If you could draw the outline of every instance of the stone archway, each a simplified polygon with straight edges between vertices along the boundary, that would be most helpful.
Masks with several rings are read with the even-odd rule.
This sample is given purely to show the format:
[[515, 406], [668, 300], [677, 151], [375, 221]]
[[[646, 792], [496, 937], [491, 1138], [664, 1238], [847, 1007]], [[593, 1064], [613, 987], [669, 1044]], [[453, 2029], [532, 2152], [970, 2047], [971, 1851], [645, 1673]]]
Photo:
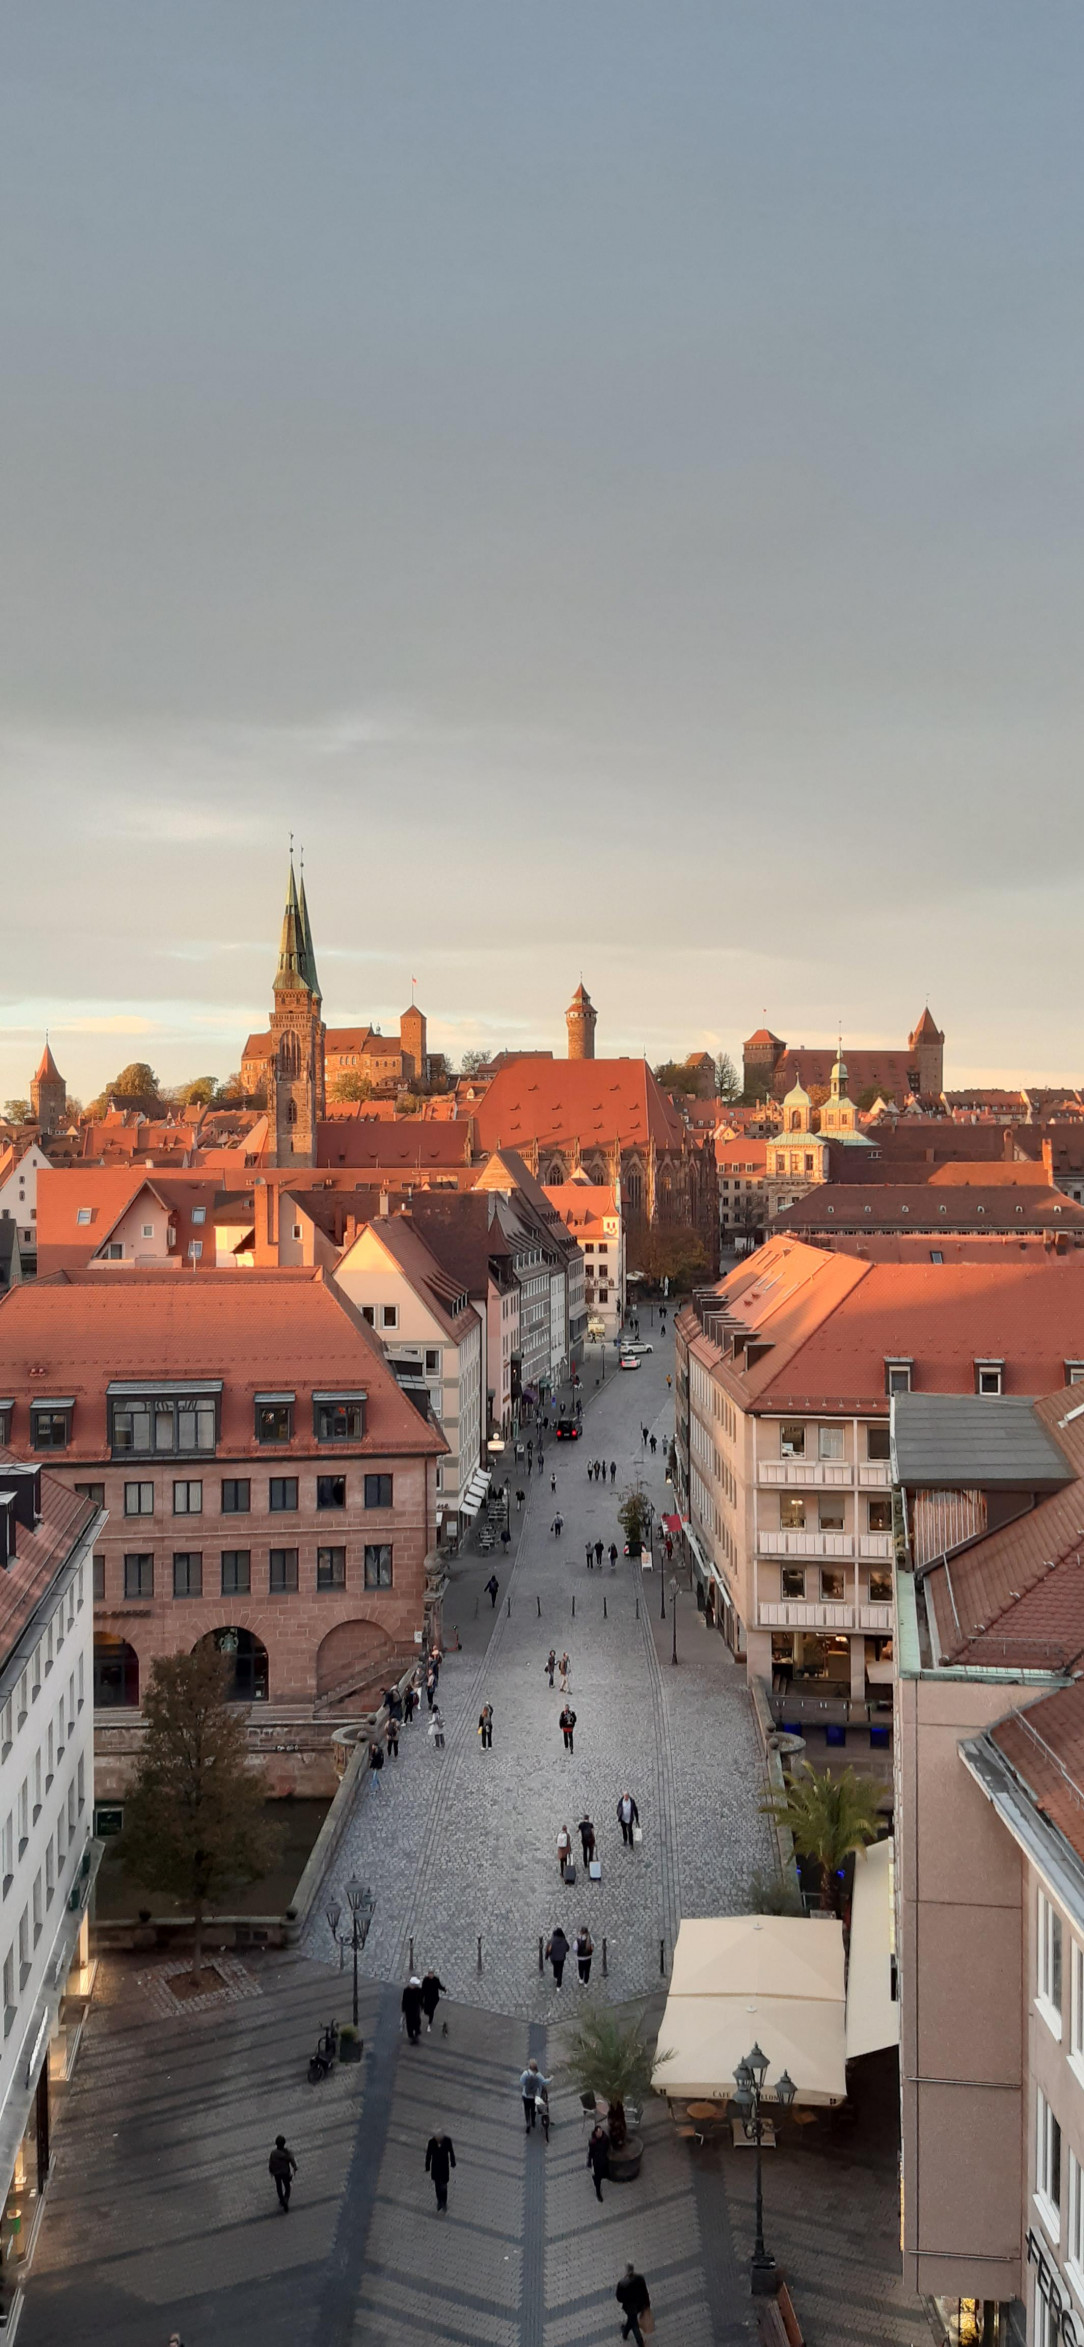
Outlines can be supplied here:
[[355, 1709], [359, 1700], [363, 1708], [369, 1708], [363, 1699], [371, 1693], [379, 1694], [385, 1684], [395, 1656], [394, 1642], [386, 1630], [374, 1620], [360, 1618], [342, 1622], [326, 1634], [316, 1651], [316, 1696], [325, 1703], [350, 1702]]
[[138, 1656], [130, 1644], [122, 1639], [103, 1632], [96, 1632], [93, 1643], [94, 1709], [117, 1708], [138, 1709], [140, 1676]]

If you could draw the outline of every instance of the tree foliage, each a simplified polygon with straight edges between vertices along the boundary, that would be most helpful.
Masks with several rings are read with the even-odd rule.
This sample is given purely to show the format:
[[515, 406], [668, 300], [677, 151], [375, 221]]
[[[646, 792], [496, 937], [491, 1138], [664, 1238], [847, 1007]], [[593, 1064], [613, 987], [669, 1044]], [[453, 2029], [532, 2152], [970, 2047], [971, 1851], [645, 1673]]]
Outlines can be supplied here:
[[371, 1078], [356, 1070], [347, 1070], [338, 1076], [332, 1088], [331, 1096], [333, 1100], [346, 1102], [367, 1100], [372, 1095], [373, 1087]]
[[630, 1230], [628, 1238], [629, 1269], [641, 1270], [650, 1282], [660, 1286], [663, 1279], [668, 1278], [672, 1288], [687, 1289], [708, 1267], [707, 1251], [700, 1234], [690, 1225], [676, 1225], [661, 1229], [645, 1227]]
[[126, 1065], [103, 1089], [102, 1093], [88, 1104], [88, 1115], [99, 1116], [106, 1112], [111, 1097], [118, 1096], [156, 1103], [160, 1098], [160, 1089], [157, 1076], [148, 1063], [134, 1062]]
[[471, 1048], [463, 1053], [461, 1057], [461, 1072], [464, 1077], [470, 1077], [476, 1075], [482, 1067], [487, 1064], [489, 1055], [484, 1050], [477, 1048]]
[[741, 1099], [743, 1086], [741, 1077], [730, 1055], [724, 1052], [716, 1057], [715, 1064], [715, 1079], [717, 1092], [720, 1099], [728, 1103], [735, 1102]]
[[806, 1764], [796, 1773], [783, 1795], [775, 1794], [760, 1804], [761, 1810], [790, 1832], [796, 1851], [819, 1869], [821, 1906], [839, 1912], [838, 1873], [848, 1854], [876, 1840], [880, 1827], [877, 1785], [848, 1768], [836, 1777], [828, 1770], [819, 1773]]
[[651, 1517], [650, 1503], [641, 1485], [636, 1484], [623, 1499], [618, 1509], [618, 1518], [630, 1547], [634, 1552], [645, 1544], [649, 1536]]
[[14, 1098], [5, 1102], [3, 1112], [5, 1119], [12, 1124], [22, 1124], [30, 1121], [31, 1111], [31, 1104], [29, 1099]]
[[142, 1700], [147, 1732], [134, 1785], [125, 1802], [123, 1845], [128, 1872], [145, 1889], [170, 1894], [192, 1911], [195, 1921], [194, 1970], [201, 1963], [204, 1920], [209, 1909], [230, 1889], [260, 1878], [274, 1858], [276, 1836], [266, 1820], [262, 1777], [248, 1763], [244, 1713], [231, 1706], [226, 1697], [228, 1663], [211, 1643], [201, 1642], [192, 1653], [157, 1658]]
[[644, 2016], [623, 2023], [611, 2009], [587, 2006], [565, 2037], [564, 2061], [579, 2092], [601, 2098], [607, 2105], [609, 2133], [614, 2150], [620, 2150], [627, 2137], [626, 2101], [642, 2106], [651, 2090], [654, 2069], [673, 2057], [669, 2051], [659, 2053], [644, 2027]]

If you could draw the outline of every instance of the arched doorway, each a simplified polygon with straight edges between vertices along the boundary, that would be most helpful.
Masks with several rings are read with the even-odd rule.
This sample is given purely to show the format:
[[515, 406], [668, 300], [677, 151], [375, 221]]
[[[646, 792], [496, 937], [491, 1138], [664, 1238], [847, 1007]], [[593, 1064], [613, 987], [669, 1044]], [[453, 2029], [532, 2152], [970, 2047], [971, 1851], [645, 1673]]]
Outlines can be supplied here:
[[125, 1640], [99, 1632], [94, 1638], [94, 1709], [115, 1708], [139, 1708], [139, 1663], [137, 1653]]
[[268, 1661], [267, 1650], [259, 1639], [246, 1629], [228, 1626], [207, 1634], [207, 1638], [198, 1643], [209, 1643], [223, 1656], [231, 1667], [226, 1689], [227, 1700], [239, 1702], [266, 1702], [268, 1698]]
[[393, 1641], [383, 1628], [372, 1620], [356, 1619], [339, 1624], [321, 1641], [316, 1658], [316, 1690], [319, 1697], [345, 1700], [383, 1685], [389, 1660], [394, 1652]]

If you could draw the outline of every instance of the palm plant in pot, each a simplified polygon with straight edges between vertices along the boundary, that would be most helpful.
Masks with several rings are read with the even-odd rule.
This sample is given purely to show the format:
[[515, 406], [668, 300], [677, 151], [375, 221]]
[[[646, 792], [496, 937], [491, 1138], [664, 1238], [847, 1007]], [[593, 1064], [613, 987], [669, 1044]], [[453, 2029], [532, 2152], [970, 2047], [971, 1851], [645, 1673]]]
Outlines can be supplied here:
[[659, 2054], [643, 2026], [643, 2015], [624, 2023], [610, 2010], [587, 2007], [565, 2037], [565, 2063], [583, 2099], [594, 2097], [606, 2103], [610, 2146], [609, 2173], [615, 2181], [630, 2180], [639, 2174], [643, 2151], [642, 2136], [629, 2128], [626, 2104], [638, 2113], [651, 2089], [653, 2072], [660, 2063], [671, 2058], [668, 2052]]

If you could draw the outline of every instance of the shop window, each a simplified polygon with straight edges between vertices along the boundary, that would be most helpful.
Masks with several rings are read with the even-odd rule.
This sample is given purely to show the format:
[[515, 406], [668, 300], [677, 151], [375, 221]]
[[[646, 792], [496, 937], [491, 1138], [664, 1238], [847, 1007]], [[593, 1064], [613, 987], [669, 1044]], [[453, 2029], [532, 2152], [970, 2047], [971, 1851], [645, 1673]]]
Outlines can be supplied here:
[[267, 1651], [261, 1641], [246, 1629], [231, 1626], [219, 1629], [209, 1634], [209, 1643], [225, 1658], [228, 1668], [225, 1692], [227, 1700], [241, 1702], [267, 1702], [269, 1681]]
[[139, 1664], [135, 1652], [124, 1640], [100, 1634], [94, 1639], [94, 1704], [96, 1709], [115, 1708], [137, 1708], [139, 1701]]

